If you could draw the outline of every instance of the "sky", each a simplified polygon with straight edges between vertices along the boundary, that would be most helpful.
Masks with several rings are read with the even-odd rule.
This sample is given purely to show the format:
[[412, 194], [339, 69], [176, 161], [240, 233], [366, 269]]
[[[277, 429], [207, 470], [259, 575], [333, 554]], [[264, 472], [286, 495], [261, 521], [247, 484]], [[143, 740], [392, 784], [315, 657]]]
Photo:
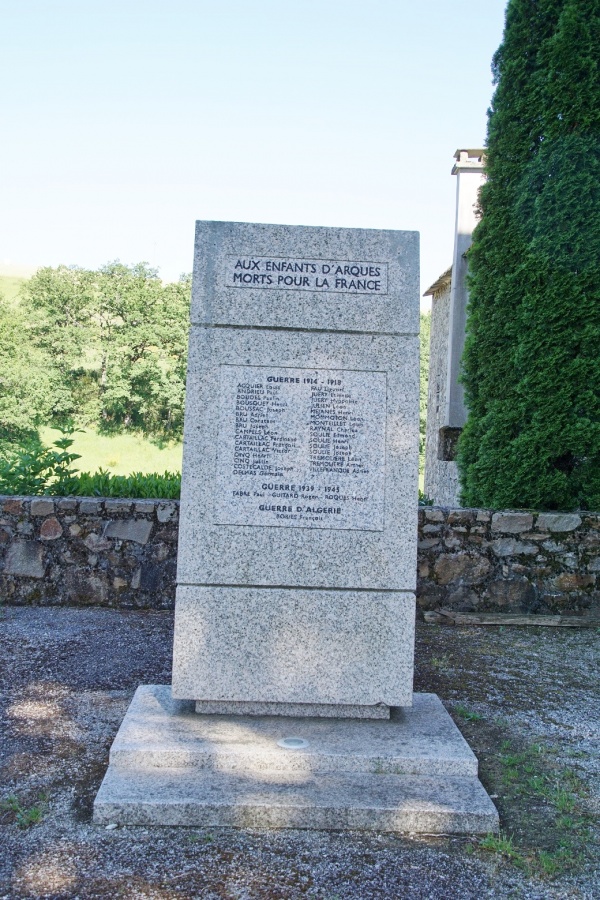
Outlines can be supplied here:
[[0, 0], [0, 101], [4, 126], [0, 149], [0, 270], [64, 264], [95, 268], [116, 258], [128, 264], [146, 260], [167, 281], [191, 270], [195, 219], [414, 230], [421, 233], [421, 293], [433, 282], [452, 262], [456, 180], [450, 175], [455, 149], [483, 147], [492, 90], [490, 60], [501, 40], [506, 0], [420, 0], [128, 0]]

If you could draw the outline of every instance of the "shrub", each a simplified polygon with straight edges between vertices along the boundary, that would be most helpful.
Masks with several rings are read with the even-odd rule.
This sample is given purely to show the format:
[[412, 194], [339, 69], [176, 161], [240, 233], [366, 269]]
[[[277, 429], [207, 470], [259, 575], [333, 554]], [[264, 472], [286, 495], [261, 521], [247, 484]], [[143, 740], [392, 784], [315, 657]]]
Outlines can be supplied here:
[[475, 231], [470, 256], [470, 295], [463, 374], [469, 417], [458, 446], [463, 505], [502, 508], [521, 507], [555, 509], [600, 508], [600, 65], [600, 10], [597, 4], [575, 0], [509, 0], [503, 42], [493, 60], [493, 72], [497, 86], [489, 116], [486, 161], [487, 180], [480, 197], [482, 220]]

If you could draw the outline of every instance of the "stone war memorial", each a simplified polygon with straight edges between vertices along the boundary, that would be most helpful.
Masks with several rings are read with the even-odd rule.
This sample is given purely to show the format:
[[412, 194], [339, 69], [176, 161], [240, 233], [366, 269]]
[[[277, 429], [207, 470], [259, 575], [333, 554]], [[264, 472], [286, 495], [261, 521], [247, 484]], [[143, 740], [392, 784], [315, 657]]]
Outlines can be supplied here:
[[477, 760], [435, 694], [413, 694], [413, 670], [417, 533], [419, 322], [418, 234], [411, 232], [214, 222], [197, 222], [189, 352], [172, 685], [139, 686], [113, 744], [108, 771], [95, 801], [96, 823], [359, 829], [423, 832], [484, 832], [498, 830], [498, 813], [477, 778]]

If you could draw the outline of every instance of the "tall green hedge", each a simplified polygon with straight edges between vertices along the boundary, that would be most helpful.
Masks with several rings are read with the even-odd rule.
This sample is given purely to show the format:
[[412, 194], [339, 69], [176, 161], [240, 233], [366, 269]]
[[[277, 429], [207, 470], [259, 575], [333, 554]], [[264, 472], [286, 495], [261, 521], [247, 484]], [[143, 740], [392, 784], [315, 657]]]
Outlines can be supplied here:
[[494, 57], [492, 70], [497, 87], [489, 115], [486, 159], [487, 181], [481, 193], [482, 220], [475, 231], [470, 256], [470, 295], [463, 374], [469, 417], [460, 441], [458, 458], [464, 505], [553, 509], [600, 508], [600, 0], [509, 0], [503, 42]]

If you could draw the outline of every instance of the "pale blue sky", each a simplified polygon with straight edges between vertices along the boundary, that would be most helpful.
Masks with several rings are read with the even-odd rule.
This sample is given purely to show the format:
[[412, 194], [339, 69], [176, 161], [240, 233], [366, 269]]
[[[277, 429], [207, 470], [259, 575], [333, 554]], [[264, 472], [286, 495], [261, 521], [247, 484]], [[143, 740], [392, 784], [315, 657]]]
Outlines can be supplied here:
[[67, 0], [0, 0], [0, 98], [4, 128], [0, 148], [0, 263], [97, 266], [116, 257], [128, 263], [146, 260], [170, 280], [191, 269], [194, 225], [196, 218], [315, 225], [408, 229], [421, 231], [422, 291], [451, 263], [456, 180], [449, 174], [455, 148], [483, 146], [491, 88], [490, 61], [502, 35], [505, 0], [425, 0], [420, 4], [406, 0]]

